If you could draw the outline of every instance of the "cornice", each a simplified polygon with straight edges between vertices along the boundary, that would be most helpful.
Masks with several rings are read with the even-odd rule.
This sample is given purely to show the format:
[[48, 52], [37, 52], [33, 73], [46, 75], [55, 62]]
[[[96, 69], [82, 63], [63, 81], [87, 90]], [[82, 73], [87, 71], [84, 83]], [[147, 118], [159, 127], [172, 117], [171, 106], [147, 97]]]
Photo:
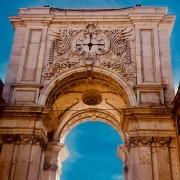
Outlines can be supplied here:
[[134, 85], [133, 88], [137, 90], [156, 90], [160, 91], [166, 88], [167, 85], [157, 84], [137, 84], [139, 85]]
[[48, 26], [51, 24], [56, 24], [61, 22], [65, 23], [80, 22], [99, 22], [110, 23], [108, 22], [115, 23], [123, 23], [120, 25], [142, 26], [169, 27], [171, 31], [174, 23], [175, 17], [174, 15], [167, 15], [167, 8], [145, 7], [136, 7], [117, 9], [62, 9], [46, 7], [42, 7], [38, 8], [23, 8], [19, 9], [19, 16], [10, 16], [10, 20], [14, 28], [20, 27], [33, 26]]
[[3, 106], [3, 116], [32, 116], [34, 113], [34, 116], [37, 116], [37, 112], [38, 114], [40, 113], [44, 114], [49, 113], [49, 109], [50, 110], [48, 107], [40, 106]]
[[48, 25], [52, 22], [54, 15], [40, 15], [30, 14], [32, 15], [27, 15], [11, 16], [9, 18], [10, 20], [12, 25], [15, 29], [19, 27], [34, 26], [50, 26]]
[[42, 86], [42, 84], [38, 83], [13, 83], [10, 85], [14, 88], [41, 88]]

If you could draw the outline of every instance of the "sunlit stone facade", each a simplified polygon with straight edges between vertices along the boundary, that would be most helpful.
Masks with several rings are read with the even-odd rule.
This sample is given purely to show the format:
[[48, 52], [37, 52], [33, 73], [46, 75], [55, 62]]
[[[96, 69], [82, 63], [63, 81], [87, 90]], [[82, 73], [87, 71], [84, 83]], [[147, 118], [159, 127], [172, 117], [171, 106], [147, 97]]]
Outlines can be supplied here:
[[124, 144], [119, 146], [117, 154], [124, 162], [124, 174], [125, 180], [179, 180], [179, 165], [177, 146], [177, 135], [171, 113], [174, 96], [174, 91], [169, 40], [174, 22], [175, 16], [167, 14], [167, 8], [147, 7], [138, 7], [123, 9], [62, 9], [45, 7], [43, 8], [31, 8], [19, 9], [19, 16], [11, 16], [10, 20], [15, 30], [13, 46], [7, 74], [3, 91], [3, 98], [6, 102], [1, 106], [0, 127], [0, 179], [29, 180], [53, 180], [58, 179], [61, 172], [61, 163], [69, 156], [64, 140], [69, 131], [75, 126], [87, 120], [100, 120], [109, 124], [116, 129], [124, 140]]

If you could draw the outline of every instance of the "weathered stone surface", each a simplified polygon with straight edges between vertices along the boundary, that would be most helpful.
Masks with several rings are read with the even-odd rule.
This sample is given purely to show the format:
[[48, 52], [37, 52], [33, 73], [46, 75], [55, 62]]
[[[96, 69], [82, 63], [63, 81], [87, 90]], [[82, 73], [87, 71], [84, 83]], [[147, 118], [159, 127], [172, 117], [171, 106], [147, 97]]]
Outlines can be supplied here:
[[46, 7], [42, 8], [23, 8], [19, 10], [19, 15], [10, 17], [11, 22], [15, 29], [15, 36], [9, 66], [3, 91], [4, 102], [1, 107], [0, 126], [0, 179], [35, 180], [56, 180], [61, 173], [61, 162], [67, 158], [68, 151], [64, 143], [65, 137], [73, 127], [88, 120], [100, 120], [107, 123], [116, 129], [125, 141], [118, 149], [118, 155], [124, 162], [124, 176], [126, 180], [162, 180], [179, 180], [179, 163], [177, 154], [177, 146], [174, 142], [177, 138], [173, 120], [171, 116], [172, 101], [174, 97], [174, 91], [171, 64], [169, 40], [175, 17], [167, 14], [167, 8], [145, 7], [136, 7], [124, 9], [87, 9], [83, 11], [79, 9], [72, 10], [68, 9], [63, 10]]

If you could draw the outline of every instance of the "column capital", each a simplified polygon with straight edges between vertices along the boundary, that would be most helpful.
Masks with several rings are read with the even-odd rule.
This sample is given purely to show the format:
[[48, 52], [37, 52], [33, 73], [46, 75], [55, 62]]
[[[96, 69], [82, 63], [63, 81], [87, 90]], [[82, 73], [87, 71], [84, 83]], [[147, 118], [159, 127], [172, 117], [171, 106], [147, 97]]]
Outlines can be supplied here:
[[61, 163], [62, 162], [69, 156], [69, 153], [67, 148], [66, 145], [59, 142], [54, 141], [52, 142], [48, 142], [47, 144], [47, 148], [45, 152], [45, 156], [44, 169], [45, 171], [49, 170], [54, 171], [58, 170], [58, 167]]

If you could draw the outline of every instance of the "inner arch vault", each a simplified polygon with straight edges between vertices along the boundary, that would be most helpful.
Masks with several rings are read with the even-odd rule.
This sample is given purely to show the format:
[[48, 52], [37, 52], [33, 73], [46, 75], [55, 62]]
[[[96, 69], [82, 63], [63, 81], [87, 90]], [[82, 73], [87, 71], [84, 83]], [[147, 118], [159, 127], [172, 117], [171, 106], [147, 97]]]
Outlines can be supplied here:
[[[58, 141], [63, 142], [66, 135], [73, 127], [82, 122], [89, 120], [95, 120], [100, 119], [114, 127], [120, 134], [125, 141], [126, 137], [121, 128], [122, 122], [121, 110], [136, 105], [135, 95], [133, 90], [130, 84], [122, 78], [117, 75], [116, 73], [96, 68], [77, 68], [75, 69], [64, 73], [54, 78], [50, 83], [46, 82], [43, 89], [41, 91], [40, 100], [39, 102], [42, 106], [45, 102], [45, 105], [50, 107], [51, 128], [51, 132], [54, 136], [53, 138]], [[88, 100], [89, 96], [86, 94], [91, 93], [91, 101], [96, 100], [96, 95], [98, 95], [100, 99], [100, 102], [93, 104], [88, 104], [83, 102], [83, 98]]]

